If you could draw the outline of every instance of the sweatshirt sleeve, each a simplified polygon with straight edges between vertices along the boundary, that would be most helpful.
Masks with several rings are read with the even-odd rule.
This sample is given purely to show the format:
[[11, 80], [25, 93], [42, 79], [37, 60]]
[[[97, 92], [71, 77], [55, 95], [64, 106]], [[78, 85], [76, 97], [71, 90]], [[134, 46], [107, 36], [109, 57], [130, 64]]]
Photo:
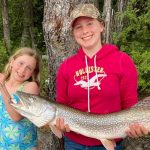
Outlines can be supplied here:
[[132, 106], [138, 102], [137, 88], [138, 86], [138, 77], [136, 68], [132, 60], [127, 54], [123, 53], [121, 59], [121, 63], [120, 67], [121, 71], [120, 90], [121, 96], [122, 109], [130, 108]]
[[56, 77], [56, 101], [61, 103], [63, 104], [67, 104], [67, 99], [68, 101], [67, 94], [68, 96], [67, 92], [69, 90], [67, 90], [68, 88], [66, 71], [65, 70], [65, 63], [67, 62], [63, 62], [58, 69]]

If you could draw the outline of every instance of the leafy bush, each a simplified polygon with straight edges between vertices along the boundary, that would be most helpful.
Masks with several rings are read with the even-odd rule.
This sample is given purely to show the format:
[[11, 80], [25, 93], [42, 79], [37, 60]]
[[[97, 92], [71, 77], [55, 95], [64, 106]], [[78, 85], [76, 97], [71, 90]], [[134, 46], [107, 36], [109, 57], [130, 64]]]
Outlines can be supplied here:
[[48, 61], [46, 60], [42, 60], [41, 69], [41, 79], [40, 84], [41, 90], [40, 94], [44, 96], [48, 96], [49, 95], [48, 86], [49, 82], [48, 75]]
[[150, 49], [149, 51], [141, 52], [137, 51], [133, 51], [132, 54], [132, 56], [134, 60], [138, 70], [139, 76], [139, 85], [138, 90], [139, 88], [139, 93], [142, 97], [143, 96], [149, 93], [150, 93]]
[[129, 54], [133, 59], [137, 67], [139, 75], [139, 84], [138, 88], [140, 97], [145, 95], [150, 94], [150, 8], [150, 4], [148, 0], [142, 1], [144, 0], [140, 1], [131, 0], [128, 4], [127, 8], [122, 14], [118, 14], [120, 17], [124, 19], [124, 26], [121, 32], [119, 33], [114, 33], [113, 35], [114, 43], [119, 46], [121, 50], [123, 50]]
[[2, 41], [0, 41], [0, 72], [2, 72], [6, 63], [8, 59], [8, 55], [6, 50]]

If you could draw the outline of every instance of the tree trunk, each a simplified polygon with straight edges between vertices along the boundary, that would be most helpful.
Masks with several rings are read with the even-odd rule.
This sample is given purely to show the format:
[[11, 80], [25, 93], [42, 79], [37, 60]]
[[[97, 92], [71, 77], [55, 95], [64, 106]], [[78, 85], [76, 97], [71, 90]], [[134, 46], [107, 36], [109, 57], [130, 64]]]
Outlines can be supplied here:
[[3, 23], [3, 27], [4, 41], [5, 46], [9, 54], [11, 54], [11, 49], [10, 34], [9, 24], [8, 9], [8, 1], [6, 0], [1, 0], [2, 12]]
[[44, 12], [43, 27], [44, 35], [47, 51], [49, 58], [49, 71], [50, 77], [49, 82], [50, 80], [49, 89], [50, 90], [49, 95], [52, 98], [56, 97], [55, 96], [55, 74], [58, 67], [61, 61], [72, 54], [73, 54], [73, 50], [75, 50], [77, 46], [72, 37], [69, 25], [69, 17], [70, 12], [74, 7], [76, 4], [88, 2], [93, 2], [89, 0], [70, 0], [68, 3], [68, 0], [45, 0]]
[[30, 46], [35, 49], [36, 49], [35, 39], [34, 37], [33, 26], [34, 28], [33, 21], [33, 9], [32, 0], [26, 0], [25, 2], [24, 0], [24, 5], [22, 6], [24, 6], [23, 21], [23, 29], [21, 41], [21, 46]]
[[114, 22], [113, 23], [115, 24], [114, 28], [114, 32], [118, 32], [117, 33], [122, 31], [124, 24], [124, 20], [122, 19], [123, 18], [118, 15], [117, 14], [117, 13], [122, 14], [126, 7], [127, 7], [128, 1], [129, 0], [118, 0], [117, 3], [117, 10], [115, 10], [116, 12], [115, 11], [116, 14], [114, 18]]
[[112, 1], [110, 0], [104, 0], [103, 14], [105, 21], [105, 26], [104, 39], [105, 43], [111, 43], [112, 39], [112, 22], [113, 14], [112, 5]]
[[[48, 66], [49, 72], [49, 97], [52, 99], [56, 98], [55, 97], [55, 81], [57, 68], [64, 59], [72, 54], [77, 47], [76, 43], [74, 41], [72, 36], [71, 35], [71, 31], [69, 25], [69, 16], [70, 12], [74, 7], [76, 4], [88, 2], [92, 2], [94, 1], [86, 0], [45, 0], [44, 7], [44, 14], [43, 25], [44, 37], [46, 45], [49, 62]], [[52, 138], [48, 137], [53, 141], [49, 141], [53, 144], [49, 144], [48, 150], [63, 150], [63, 142], [62, 140], [58, 140], [50, 131], [48, 135]], [[40, 149], [44, 150], [44, 146]], [[40, 131], [40, 134], [42, 134], [42, 131]]]

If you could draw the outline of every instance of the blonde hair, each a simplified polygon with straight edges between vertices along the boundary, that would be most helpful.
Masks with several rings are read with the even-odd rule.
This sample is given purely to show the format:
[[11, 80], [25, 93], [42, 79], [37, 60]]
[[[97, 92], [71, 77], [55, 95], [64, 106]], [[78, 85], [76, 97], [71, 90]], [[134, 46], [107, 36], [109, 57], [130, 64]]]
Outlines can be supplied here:
[[14, 60], [19, 57], [25, 55], [31, 56], [31, 57], [35, 58], [36, 62], [36, 66], [32, 75], [28, 80], [29, 81], [35, 81], [39, 86], [40, 82], [40, 59], [36, 51], [36, 50], [26, 47], [23, 47], [19, 49], [9, 58], [9, 60], [4, 69], [4, 71], [6, 79], [7, 80], [9, 79], [11, 72], [11, 64], [12, 60]]

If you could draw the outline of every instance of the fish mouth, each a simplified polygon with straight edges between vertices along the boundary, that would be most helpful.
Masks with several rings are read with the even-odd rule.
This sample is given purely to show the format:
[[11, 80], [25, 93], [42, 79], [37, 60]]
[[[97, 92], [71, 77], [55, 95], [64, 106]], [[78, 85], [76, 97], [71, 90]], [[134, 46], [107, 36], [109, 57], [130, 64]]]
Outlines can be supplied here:
[[20, 93], [16, 92], [15, 95], [14, 93], [11, 99], [11, 103], [10, 101], [11, 105], [13, 105], [15, 107], [27, 107], [27, 105], [24, 100], [24, 98], [20, 97]]
[[28, 100], [33, 98], [29, 98], [29, 97], [26, 93], [18, 91], [13, 95], [12, 99], [11, 97], [11, 102], [10, 103], [16, 110], [20, 112], [20, 111], [24, 111], [29, 110], [30, 105], [31, 107], [32, 101], [33, 100]]
[[11, 104], [16, 111], [24, 117], [26, 117], [28, 119], [37, 126], [40, 127], [44, 125], [54, 119], [56, 110], [54, 109], [57, 109], [53, 106], [49, 105], [50, 104], [46, 101], [42, 101], [42, 103], [39, 99], [41, 98], [36, 95], [23, 92], [18, 91], [14, 94], [18, 97], [19, 102], [17, 103], [13, 102], [13, 99], [11, 103]]

